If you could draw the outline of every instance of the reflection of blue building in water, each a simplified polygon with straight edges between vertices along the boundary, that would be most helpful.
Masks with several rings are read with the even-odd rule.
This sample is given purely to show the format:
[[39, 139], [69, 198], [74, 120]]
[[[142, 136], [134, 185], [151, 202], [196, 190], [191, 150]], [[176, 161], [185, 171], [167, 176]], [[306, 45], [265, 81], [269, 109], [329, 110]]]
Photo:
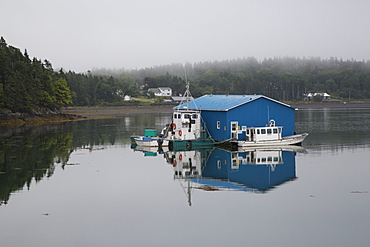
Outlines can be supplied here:
[[196, 181], [198, 183], [220, 188], [235, 190], [245, 190], [265, 192], [279, 185], [296, 178], [295, 163], [295, 153], [290, 151], [285, 151], [277, 148], [275, 149], [255, 149], [245, 150], [245, 152], [230, 152], [220, 149], [213, 150], [207, 161], [202, 168], [202, 177]]
[[164, 152], [168, 163], [172, 164], [174, 171], [174, 178], [182, 180], [184, 179], [200, 185], [192, 187], [198, 188], [205, 185], [212, 189], [250, 191], [263, 193], [277, 186], [296, 178], [295, 161], [295, 153], [298, 151], [303, 152], [304, 148], [294, 146], [290, 147], [252, 148], [243, 150], [243, 151], [232, 152], [221, 149], [205, 150], [179, 151], [174, 151]]

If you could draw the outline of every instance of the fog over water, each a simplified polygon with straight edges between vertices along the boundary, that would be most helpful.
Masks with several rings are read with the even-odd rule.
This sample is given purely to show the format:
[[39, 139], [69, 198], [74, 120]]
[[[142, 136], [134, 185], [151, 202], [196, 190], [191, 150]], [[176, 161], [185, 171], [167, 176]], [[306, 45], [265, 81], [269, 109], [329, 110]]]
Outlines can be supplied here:
[[82, 0], [78, 1], [66, 0], [62, 2], [53, 0], [49, 1], [41, 0], [3, 0], [0, 4], [0, 33], [10, 45], [27, 50], [31, 57], [51, 60], [54, 68], [62, 68], [82, 73], [94, 68], [120, 68], [133, 69], [173, 63], [197, 62], [240, 58], [252, 56], [260, 60], [277, 56], [311, 57], [316, 56], [324, 58], [334, 57], [346, 59], [365, 60], [370, 59], [370, 51], [366, 48], [370, 41], [370, 34], [368, 30], [370, 2], [365, 0], [330, 0], [322, 1], [282, 0], [278, 1], [264, 0], [212, 0], [195, 1], [163, 0], [157, 1], [143, 0], [135, 1], [121, 0], [93, 1]]

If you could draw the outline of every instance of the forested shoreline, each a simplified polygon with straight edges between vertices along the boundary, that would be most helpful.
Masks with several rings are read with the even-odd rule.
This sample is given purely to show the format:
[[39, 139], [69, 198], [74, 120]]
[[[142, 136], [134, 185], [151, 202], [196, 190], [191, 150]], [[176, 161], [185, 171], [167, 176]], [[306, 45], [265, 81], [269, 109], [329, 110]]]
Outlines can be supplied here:
[[23, 55], [19, 49], [8, 45], [2, 36], [0, 42], [0, 108], [7, 109], [13, 112], [25, 112], [54, 110], [72, 103], [70, 88], [65, 77], [61, 73], [53, 71], [51, 64], [48, 60], [42, 61], [36, 58], [31, 59], [26, 50]]
[[49, 111], [55, 111], [65, 106], [93, 106], [104, 105], [133, 106], [141, 104], [137, 101], [124, 102], [124, 96], [128, 95], [135, 98], [140, 97], [154, 97], [148, 93], [147, 89], [155, 87], [171, 87], [174, 95], [179, 95], [185, 91], [186, 80], [190, 83], [190, 88], [194, 98], [206, 94], [262, 94], [281, 101], [297, 102], [302, 101], [305, 93], [314, 92], [327, 92], [334, 98], [341, 100], [363, 100], [370, 99], [370, 61], [343, 60], [336, 58], [324, 59], [313, 57], [308, 58], [280, 57], [259, 61], [253, 57], [219, 61], [165, 65], [148, 68], [130, 70], [120, 69], [93, 69], [84, 73], [63, 70], [55, 71], [48, 60], [32, 59], [28, 56], [27, 50], [22, 53], [18, 48], [8, 45], [2, 36], [0, 42], [0, 111], [35, 113]]

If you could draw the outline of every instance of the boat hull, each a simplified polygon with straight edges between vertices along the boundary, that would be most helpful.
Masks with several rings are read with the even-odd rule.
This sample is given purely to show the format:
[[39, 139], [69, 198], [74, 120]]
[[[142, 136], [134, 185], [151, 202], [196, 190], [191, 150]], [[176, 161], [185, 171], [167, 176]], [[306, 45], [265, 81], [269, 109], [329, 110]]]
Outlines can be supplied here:
[[172, 150], [189, 150], [198, 149], [211, 148], [215, 146], [215, 141], [214, 141], [210, 139], [198, 139], [194, 140], [170, 140], [169, 143], [169, 149]]
[[136, 137], [131, 137], [131, 143], [133, 143], [137, 145], [137, 146], [148, 147], [160, 147], [158, 146], [164, 147], [168, 147], [169, 143], [169, 140], [165, 139], [158, 138], [154, 138], [146, 139], [142, 137], [138, 136]]
[[157, 137], [148, 138], [144, 138], [141, 136], [132, 136], [131, 139], [131, 144], [136, 146], [145, 147], [168, 147], [172, 150], [186, 150], [195, 149], [210, 148], [214, 147], [215, 143], [215, 141], [210, 139], [204, 139], [184, 140], [180, 140], [164, 139]]
[[308, 135], [307, 133], [305, 133], [301, 134], [284, 137], [282, 139], [276, 140], [256, 141], [238, 141], [238, 146], [241, 147], [246, 147], [265, 146], [276, 146], [293, 145], [297, 145], [301, 144]]

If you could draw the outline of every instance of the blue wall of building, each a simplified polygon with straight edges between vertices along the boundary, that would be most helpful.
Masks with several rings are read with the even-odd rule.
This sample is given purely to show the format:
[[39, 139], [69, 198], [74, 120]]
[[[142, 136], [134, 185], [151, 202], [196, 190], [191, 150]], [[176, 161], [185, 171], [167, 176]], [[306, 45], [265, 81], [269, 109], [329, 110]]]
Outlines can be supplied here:
[[[260, 98], [244, 104], [227, 111], [210, 111], [202, 110], [202, 116], [203, 120], [206, 124], [207, 128], [214, 140], [225, 140], [231, 138], [231, 122], [237, 121], [241, 130], [241, 126], [254, 127], [262, 127], [268, 125], [270, 120], [274, 119], [277, 126], [283, 126], [283, 131], [282, 136], [294, 135], [294, 109], [274, 101], [264, 98]], [[220, 129], [217, 129], [217, 121], [220, 121]], [[239, 139], [242, 140], [242, 135], [239, 135]]]
[[[211, 136], [214, 140], [223, 140], [228, 139], [227, 134], [226, 134], [229, 128], [225, 127], [228, 125], [227, 122], [227, 112], [217, 111], [202, 111], [201, 114], [202, 115], [202, 119], [205, 123], [208, 130]], [[217, 129], [217, 121], [220, 121], [220, 129]]]

